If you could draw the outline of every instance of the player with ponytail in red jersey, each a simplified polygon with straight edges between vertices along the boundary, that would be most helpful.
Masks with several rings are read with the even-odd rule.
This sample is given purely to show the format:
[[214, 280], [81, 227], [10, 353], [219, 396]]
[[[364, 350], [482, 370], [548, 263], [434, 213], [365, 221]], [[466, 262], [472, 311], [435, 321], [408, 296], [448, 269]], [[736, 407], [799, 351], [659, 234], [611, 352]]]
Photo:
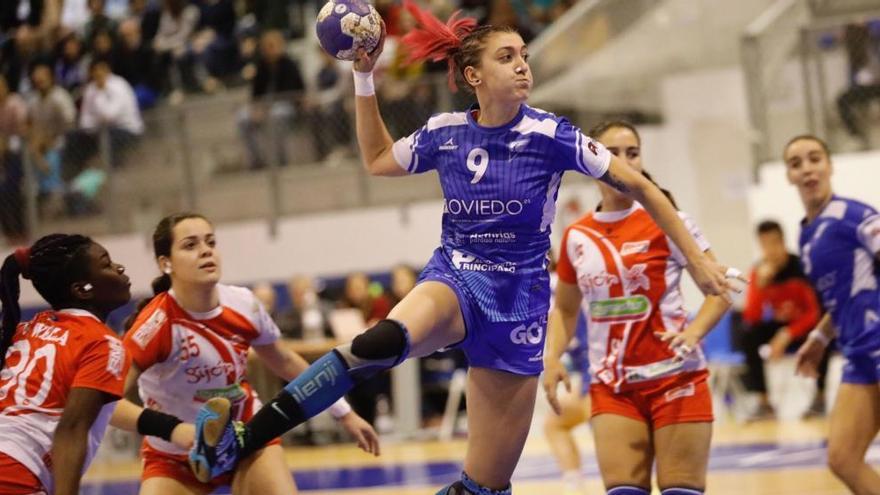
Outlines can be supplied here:
[[[5, 258], [0, 269], [0, 308], [2, 312], [0, 331], [0, 493], [7, 495], [74, 495], [80, 493], [80, 479], [93, 459], [118, 400], [122, 396], [125, 377], [130, 363], [122, 343], [104, 322], [110, 312], [128, 302], [130, 298], [130, 282], [121, 265], [114, 263], [105, 249], [87, 237], [79, 235], [52, 234], [41, 238], [29, 248], [20, 248]], [[27, 321], [21, 321], [20, 278], [29, 279], [36, 290], [51, 307]]]

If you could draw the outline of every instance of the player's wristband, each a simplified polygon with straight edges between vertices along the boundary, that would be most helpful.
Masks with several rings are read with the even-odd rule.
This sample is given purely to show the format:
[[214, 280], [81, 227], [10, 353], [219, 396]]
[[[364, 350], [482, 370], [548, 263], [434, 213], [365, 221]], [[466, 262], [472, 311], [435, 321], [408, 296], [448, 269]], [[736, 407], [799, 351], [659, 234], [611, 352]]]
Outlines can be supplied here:
[[343, 398], [342, 398], [328, 408], [328, 410], [332, 416], [336, 419], [340, 419], [352, 411], [352, 409], [348, 402]]
[[818, 329], [814, 329], [809, 333], [808, 338], [817, 341], [825, 347], [827, 347], [831, 340], [822, 332]]
[[176, 426], [183, 422], [180, 419], [174, 416], [151, 409], [145, 408], [138, 418], [137, 423], [137, 432], [142, 435], [158, 437], [170, 442], [172, 433]]
[[353, 69], [354, 83], [354, 88], [356, 96], [362, 96], [367, 97], [375, 95], [375, 90], [372, 72], [359, 72]]

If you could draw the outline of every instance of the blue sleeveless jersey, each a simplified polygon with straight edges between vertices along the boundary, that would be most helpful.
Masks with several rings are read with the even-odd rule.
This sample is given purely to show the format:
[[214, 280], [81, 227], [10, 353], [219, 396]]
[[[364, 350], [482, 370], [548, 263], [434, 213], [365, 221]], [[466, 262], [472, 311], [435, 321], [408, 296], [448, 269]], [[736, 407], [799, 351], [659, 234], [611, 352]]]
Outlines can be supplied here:
[[832, 319], [839, 332], [839, 342], [846, 356], [871, 353], [880, 349], [880, 269], [876, 257], [880, 250], [880, 216], [873, 207], [857, 201], [835, 196], [818, 217], [808, 224], [803, 222], [799, 242], [803, 267], [822, 300], [825, 310], [831, 313]]
[[447, 264], [449, 273], [477, 304], [484, 317], [493, 322], [516, 321], [547, 315], [550, 297], [546, 255], [550, 249], [550, 229], [555, 216], [555, 203], [562, 175], [567, 170], [573, 170], [599, 178], [608, 170], [610, 155], [603, 146], [585, 135], [565, 119], [523, 104], [516, 116], [508, 125], [491, 128], [478, 125], [471, 111], [439, 114], [431, 117], [425, 126], [394, 144], [393, 153], [398, 164], [412, 174], [437, 170], [444, 195], [441, 245], [431, 263]]

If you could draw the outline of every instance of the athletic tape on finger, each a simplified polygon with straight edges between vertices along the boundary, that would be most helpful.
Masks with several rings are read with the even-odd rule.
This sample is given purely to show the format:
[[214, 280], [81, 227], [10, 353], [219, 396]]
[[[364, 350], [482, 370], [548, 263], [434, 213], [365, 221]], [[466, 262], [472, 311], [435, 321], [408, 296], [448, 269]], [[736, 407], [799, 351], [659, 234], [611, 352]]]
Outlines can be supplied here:
[[736, 279], [741, 277], [743, 273], [739, 270], [733, 267], [728, 267], [725, 273], [725, 278], [732, 279]]

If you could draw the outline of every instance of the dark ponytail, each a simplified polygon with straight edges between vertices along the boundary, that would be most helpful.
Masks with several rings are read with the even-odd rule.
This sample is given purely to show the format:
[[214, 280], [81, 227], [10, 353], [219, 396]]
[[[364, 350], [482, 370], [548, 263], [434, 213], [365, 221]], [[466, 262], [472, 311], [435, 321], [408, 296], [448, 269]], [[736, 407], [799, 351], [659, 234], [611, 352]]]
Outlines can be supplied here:
[[51, 234], [41, 238], [29, 248], [19, 248], [12, 254], [6, 257], [0, 270], [0, 304], [2, 304], [2, 326], [0, 326], [0, 370], [5, 363], [6, 354], [21, 318], [19, 277], [32, 280], [35, 289], [54, 310], [75, 306], [75, 301], [71, 298], [70, 287], [72, 283], [87, 276], [88, 266], [86, 250], [92, 243], [90, 238], [79, 235]]
[[[641, 138], [639, 133], [633, 124], [625, 120], [619, 119], [614, 119], [601, 122], [589, 130], [588, 135], [595, 139], [611, 129], [620, 128], [629, 130], [636, 138], [637, 142], [641, 147]], [[653, 184], [667, 197], [674, 207], [678, 210], [678, 206], [672, 194], [669, 190], [662, 188], [647, 171], [643, 170], [640, 173]]]
[[[181, 222], [188, 219], [201, 219], [211, 223], [207, 218], [202, 215], [197, 213], [183, 212], [164, 217], [157, 225], [152, 236], [154, 252], [154, 256], [157, 258], [161, 256], [170, 257], [171, 253], [171, 249], [174, 241], [173, 234], [174, 227]], [[130, 329], [139, 314], [152, 300], [156, 296], [171, 289], [172, 285], [172, 281], [170, 275], [164, 273], [152, 280], [151, 285], [153, 292], [153, 296], [141, 300], [136, 307], [136, 311], [125, 320], [124, 327], [126, 330]]]
[[0, 304], [2, 304], [2, 327], [0, 327], [0, 370], [2, 370], [5, 363], [6, 353], [11, 344], [12, 338], [21, 319], [21, 309], [19, 303], [20, 290], [19, 277], [21, 273], [21, 268], [15, 255], [8, 255], [4, 261], [0, 273]]
[[158, 295], [171, 289], [171, 280], [170, 276], [166, 274], [163, 274], [158, 277], [154, 278], [151, 283], [151, 287], [154, 295], [140, 300], [136, 306], [135, 311], [126, 318], [123, 323], [123, 329], [128, 330], [133, 326], [135, 321], [142, 310]]

